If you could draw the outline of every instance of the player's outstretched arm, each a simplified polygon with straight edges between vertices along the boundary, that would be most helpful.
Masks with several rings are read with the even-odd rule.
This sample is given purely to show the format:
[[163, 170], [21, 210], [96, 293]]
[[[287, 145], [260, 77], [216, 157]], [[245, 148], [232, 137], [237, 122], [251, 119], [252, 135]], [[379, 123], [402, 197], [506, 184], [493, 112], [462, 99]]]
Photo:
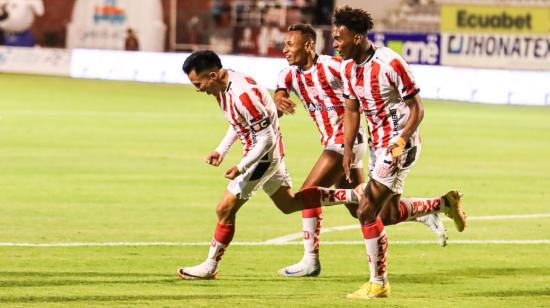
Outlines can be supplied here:
[[353, 149], [359, 128], [360, 122], [359, 101], [356, 99], [346, 99], [345, 102], [344, 125], [344, 150], [343, 165], [345, 173], [346, 178], [351, 184], [350, 170], [350, 166], [354, 159], [353, 155]]
[[296, 104], [289, 99], [289, 95], [287, 91], [283, 89], [280, 89], [275, 92], [274, 101], [276, 105], [278, 114], [278, 117], [282, 117], [280, 116], [285, 115], [294, 114], [295, 112]]

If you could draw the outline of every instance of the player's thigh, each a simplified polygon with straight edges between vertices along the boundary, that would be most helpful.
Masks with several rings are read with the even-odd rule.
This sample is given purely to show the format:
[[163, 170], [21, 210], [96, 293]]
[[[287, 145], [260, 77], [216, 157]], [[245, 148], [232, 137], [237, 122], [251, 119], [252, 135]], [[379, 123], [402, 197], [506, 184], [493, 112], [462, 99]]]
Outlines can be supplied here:
[[[337, 187], [335, 188], [353, 189], [360, 184], [364, 182], [364, 174], [362, 168], [355, 168], [350, 170], [351, 184], [345, 177], [345, 175], [342, 175], [335, 185]], [[355, 203], [346, 203], [345, 205], [349, 212], [352, 217], [357, 218], [357, 212], [359, 205]]]
[[282, 212], [286, 214], [294, 212], [302, 209], [301, 203], [296, 199], [293, 191], [292, 190], [292, 182], [285, 165], [284, 161], [282, 161], [277, 168], [276, 172], [263, 184], [263, 189]]
[[399, 206], [399, 202], [401, 195], [397, 194], [393, 194], [383, 206], [379, 213], [379, 217], [381, 218], [384, 225], [391, 225], [395, 224], [399, 222], [400, 213]]
[[357, 214], [359, 219], [362, 224], [366, 224], [373, 223], [378, 216], [384, 205], [395, 193], [389, 189], [389, 188], [373, 179], [370, 179], [367, 184], [365, 191], [365, 196], [360, 200], [358, 209]]
[[307, 187], [316, 186], [329, 187], [336, 183], [337, 180], [341, 177], [343, 173], [342, 160], [342, 155], [334, 151], [328, 150], [324, 150], [317, 161], [312, 168], [308, 176], [302, 185], [302, 189]]
[[365, 181], [363, 169], [361, 168], [354, 168], [350, 170], [350, 174], [351, 182], [346, 179], [344, 174], [343, 173], [337, 181], [335, 185], [337, 188], [352, 189], [353, 189]]
[[302, 210], [302, 205], [300, 200], [296, 199], [294, 193], [290, 187], [284, 186], [280, 186], [275, 193], [273, 193], [270, 197], [274, 203], [281, 212], [285, 214], [289, 214], [298, 211]]
[[[362, 143], [361, 144], [357, 144], [353, 147], [354, 159], [351, 165], [350, 174], [351, 182], [346, 179], [343, 171], [343, 167], [341, 164], [341, 176], [336, 180], [335, 184], [337, 188], [354, 188], [358, 185], [364, 182], [363, 161], [363, 157], [365, 154], [367, 149], [366, 144]], [[337, 152], [343, 156], [343, 148], [340, 147], [333, 149]]]

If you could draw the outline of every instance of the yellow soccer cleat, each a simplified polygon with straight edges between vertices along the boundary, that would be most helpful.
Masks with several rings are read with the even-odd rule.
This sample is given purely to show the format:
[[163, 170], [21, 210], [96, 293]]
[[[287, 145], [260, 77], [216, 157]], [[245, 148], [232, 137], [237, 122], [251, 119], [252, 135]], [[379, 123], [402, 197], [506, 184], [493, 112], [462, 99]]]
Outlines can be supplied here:
[[458, 189], [450, 191], [442, 197], [445, 201], [445, 205], [448, 210], [445, 214], [450, 218], [453, 219], [456, 228], [460, 233], [465, 229], [466, 225], [466, 219], [467, 217], [465, 213], [462, 209], [460, 205], [461, 197], [464, 195]]
[[382, 285], [370, 282], [366, 282], [359, 290], [347, 295], [347, 298], [352, 299], [362, 299], [381, 298], [390, 296], [390, 286], [388, 282], [387, 282]]

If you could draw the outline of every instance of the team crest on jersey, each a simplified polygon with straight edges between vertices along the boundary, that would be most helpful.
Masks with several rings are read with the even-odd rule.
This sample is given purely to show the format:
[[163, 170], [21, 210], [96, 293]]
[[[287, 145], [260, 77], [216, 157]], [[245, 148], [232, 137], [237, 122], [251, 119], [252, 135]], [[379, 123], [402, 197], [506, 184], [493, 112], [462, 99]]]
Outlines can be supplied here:
[[361, 96], [365, 95], [365, 90], [363, 86], [356, 86], [355, 89], [357, 95]]
[[376, 173], [377, 171], [378, 176], [383, 177], [387, 177], [390, 173], [390, 166], [384, 165], [380, 165], [377, 169]]
[[318, 91], [316, 87], [308, 87], [308, 93], [311, 94], [312, 97], [314, 97], [318, 96]]

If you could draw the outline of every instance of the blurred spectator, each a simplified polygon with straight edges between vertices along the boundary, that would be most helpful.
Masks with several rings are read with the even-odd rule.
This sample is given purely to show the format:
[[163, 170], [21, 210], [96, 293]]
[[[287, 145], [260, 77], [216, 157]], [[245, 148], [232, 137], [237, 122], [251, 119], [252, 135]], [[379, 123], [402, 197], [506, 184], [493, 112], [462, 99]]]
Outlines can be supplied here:
[[214, 0], [212, 5], [211, 14], [214, 20], [217, 27], [222, 28], [231, 27], [231, 5], [229, 0]]
[[130, 51], [139, 51], [139, 42], [137, 37], [134, 31], [130, 28], [128, 28], [127, 31], [127, 35], [125, 39], [125, 50]]
[[312, 24], [317, 25], [331, 25], [333, 10], [334, 12], [334, 0], [317, 0], [317, 4], [313, 6], [313, 17]]
[[[4, 19], [8, 18], [8, 14], [6, 10], [6, 3], [5, 3], [0, 6], [0, 21], [4, 20]], [[0, 45], [4, 45], [5, 43], [4, 33], [2, 29], [0, 29]]]
[[8, 18], [8, 13], [6, 9], [7, 3], [5, 3], [0, 6], [0, 21], [4, 20]]

